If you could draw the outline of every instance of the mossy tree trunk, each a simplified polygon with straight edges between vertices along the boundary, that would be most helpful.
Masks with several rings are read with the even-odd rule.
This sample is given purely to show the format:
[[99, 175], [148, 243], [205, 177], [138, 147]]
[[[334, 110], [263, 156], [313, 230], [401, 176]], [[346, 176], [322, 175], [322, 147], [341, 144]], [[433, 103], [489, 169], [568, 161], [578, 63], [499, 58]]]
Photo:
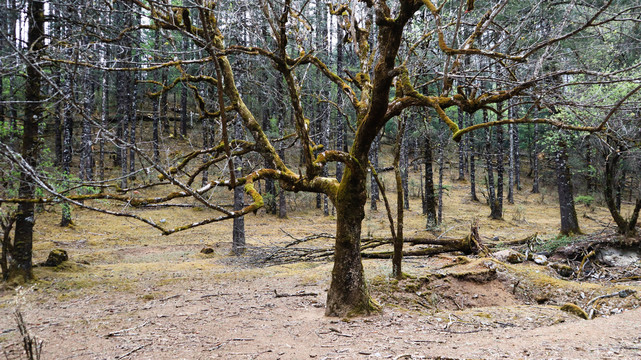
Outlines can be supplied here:
[[378, 310], [378, 306], [371, 300], [364, 276], [360, 250], [361, 228], [367, 196], [366, 187], [366, 178], [367, 172], [361, 170], [355, 173], [347, 167], [337, 193], [336, 205], [336, 236], [334, 262], [331, 284], [327, 295], [326, 316], [344, 316], [368, 314]]

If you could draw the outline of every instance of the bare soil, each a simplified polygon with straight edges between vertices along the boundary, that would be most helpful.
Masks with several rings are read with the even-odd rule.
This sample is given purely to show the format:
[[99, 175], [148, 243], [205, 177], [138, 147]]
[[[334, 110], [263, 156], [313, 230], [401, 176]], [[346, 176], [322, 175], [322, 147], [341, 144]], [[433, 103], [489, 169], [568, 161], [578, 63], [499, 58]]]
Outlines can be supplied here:
[[[373, 297], [383, 306], [383, 313], [368, 317], [345, 319], [324, 317], [324, 308], [332, 261], [275, 265], [262, 261], [293, 241], [282, 229], [296, 237], [334, 231], [334, 218], [322, 216], [317, 210], [300, 207], [284, 221], [261, 213], [246, 218], [248, 252], [239, 258], [230, 255], [231, 224], [212, 225], [164, 237], [133, 221], [74, 210], [74, 228], [57, 228], [58, 212], [42, 212], [37, 222], [34, 263], [44, 262], [50, 249], [61, 248], [68, 251], [72, 260], [57, 268], [36, 267], [37, 282], [0, 288], [0, 345], [7, 359], [23, 358], [14, 312], [19, 308], [31, 334], [44, 342], [42, 359], [440, 359], [641, 359], [641, 291], [639, 261], [622, 268], [593, 268], [593, 276], [580, 281], [561, 278], [552, 268], [528, 262], [515, 265], [488, 258], [452, 254], [404, 259], [407, 280], [390, 280], [391, 266], [390, 260], [363, 260]], [[465, 184], [454, 184], [447, 201], [442, 232], [453, 237], [466, 235], [473, 220], [479, 220], [482, 238], [488, 243], [519, 239], [537, 233], [540, 239], [552, 239], [559, 225], [556, 204], [539, 195], [520, 194], [515, 205], [506, 206], [506, 221], [489, 221], [487, 207], [465, 199]], [[194, 208], [146, 210], [144, 215], [178, 224], [207, 217], [207, 210]], [[625, 298], [613, 297], [598, 301], [595, 320], [585, 320], [559, 309], [562, 304], [573, 303], [584, 309], [591, 299], [623, 290], [639, 291]], [[607, 232], [609, 217], [604, 208], [579, 208], [585, 233]], [[386, 215], [381, 211], [368, 214], [363, 230], [368, 236], [386, 236]], [[408, 212], [406, 230], [409, 237], [425, 235], [418, 199], [413, 199], [412, 210]], [[305, 248], [331, 248], [332, 239], [320, 239], [300, 245]], [[210, 246], [215, 252], [206, 255], [199, 251]]]

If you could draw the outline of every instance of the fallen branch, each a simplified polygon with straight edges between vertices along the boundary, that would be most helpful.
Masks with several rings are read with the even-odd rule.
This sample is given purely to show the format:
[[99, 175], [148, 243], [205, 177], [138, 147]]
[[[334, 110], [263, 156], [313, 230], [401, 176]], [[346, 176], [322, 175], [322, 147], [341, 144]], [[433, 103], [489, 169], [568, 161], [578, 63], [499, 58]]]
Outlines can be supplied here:
[[589, 314], [588, 318], [592, 320], [595, 312], [595, 309], [591, 307], [596, 301], [607, 298], [615, 297], [617, 296], [621, 298], [625, 298], [637, 292], [635, 291], [637, 290], [629, 289], [625, 289], [614, 293], [598, 296], [592, 299], [587, 303], [586, 308], [587, 311], [585, 311]]
[[137, 329], [145, 326], [150, 323], [147, 321], [135, 327], [120, 330], [108, 333], [108, 334], [104, 336], [107, 338], [112, 337], [119, 336], [129, 331]]
[[[159, 208], [172, 207], [189, 208], [193, 208], [198, 207], [201, 205], [191, 204], [146, 204], [148, 205], [143, 205], [140, 207], [147, 208]], [[224, 206], [226, 205], [222, 205], [220, 206]]]
[[319, 293], [309, 292], [299, 291], [299, 292], [291, 294], [283, 293], [279, 294], [276, 289], [274, 290], [275, 296], [276, 298], [291, 297], [298, 297], [313, 296], [317, 296], [318, 294]]
[[[433, 239], [434, 245], [439, 245], [436, 247], [423, 248], [417, 250], [403, 251], [403, 257], [408, 256], [426, 256], [438, 254], [446, 252], [461, 251], [464, 253], [469, 254], [475, 252], [473, 243], [470, 236], [460, 239], [446, 240], [440, 239]], [[369, 258], [384, 259], [391, 258], [393, 251], [386, 251], [384, 252], [366, 253], [362, 253], [362, 258]]]
[[297, 245], [301, 243], [321, 238], [325, 238], [334, 239], [335, 237], [334, 235], [326, 233], [315, 234], [307, 236], [303, 238], [297, 238], [283, 229], [281, 227], [280, 230], [289, 237], [296, 240], [284, 246], [286, 248]]
[[126, 353], [122, 355], [117, 356], [114, 358], [118, 359], [121, 359], [130, 355], [140, 350], [148, 345], [149, 344], [143, 344], [145, 345], [141, 345]]
[[333, 327], [332, 327], [327, 328], [332, 332], [336, 333], [339, 336], [348, 337], [352, 337], [352, 335], [343, 333], [342, 331], [338, 329]]
[[533, 243], [531, 242], [536, 242], [538, 238], [538, 233], [533, 234], [522, 239], [511, 240], [507, 241], [503, 241], [496, 244], [487, 245], [490, 247], [505, 246], [509, 247], [514, 246], [523, 245]]
[[160, 302], [164, 302], [174, 298], [176, 298], [180, 297], [180, 294], [175, 294], [177, 295], [173, 295], [162, 299], [159, 299]]

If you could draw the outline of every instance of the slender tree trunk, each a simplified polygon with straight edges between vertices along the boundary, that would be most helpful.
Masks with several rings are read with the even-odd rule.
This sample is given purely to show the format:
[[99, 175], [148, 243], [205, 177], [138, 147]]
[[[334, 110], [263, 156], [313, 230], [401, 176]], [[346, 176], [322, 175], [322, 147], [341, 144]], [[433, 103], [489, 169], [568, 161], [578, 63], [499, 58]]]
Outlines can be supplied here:
[[[279, 210], [278, 217], [282, 219], [287, 218], [287, 206], [286, 193], [281, 186], [279, 194]], [[284, 131], [284, 124], [283, 118], [284, 114], [281, 113], [279, 116], [278, 127], [279, 135], [283, 137]], [[285, 159], [285, 153], [284, 144], [281, 142], [279, 146], [278, 154], [281, 159]]]
[[[376, 171], [378, 172], [379, 168], [379, 162], [378, 156], [380, 145], [380, 134], [376, 136], [369, 153], [369, 160]], [[371, 195], [370, 204], [371, 210], [377, 210], [377, 202], [379, 199], [379, 192], [378, 185], [374, 178], [374, 174], [371, 174], [370, 179], [370, 197]]]
[[407, 164], [403, 167], [402, 159], [404, 150], [406, 151], [404, 144], [405, 140], [405, 131], [407, 119], [399, 119], [398, 124], [398, 132], [394, 152], [394, 170], [396, 183], [397, 203], [397, 229], [393, 241], [392, 272], [392, 276], [397, 279], [402, 279], [402, 264], [403, 238], [403, 225], [405, 191], [402, 172], [407, 169]]
[[401, 134], [400, 153], [399, 164], [400, 168], [401, 182], [403, 193], [403, 203], [404, 209], [409, 210], [410, 206], [409, 201], [409, 156], [407, 130], [410, 121], [409, 117], [404, 120], [403, 133]]
[[85, 116], [82, 120], [81, 151], [80, 170], [81, 180], [93, 181], [93, 151], [92, 126], [87, 117], [91, 117], [94, 111], [95, 93], [95, 83], [92, 72], [87, 69], [85, 75], [85, 89], [88, 91], [85, 93], [84, 106]]
[[[494, 208], [496, 205], [496, 196], [494, 176], [494, 167], [492, 159], [493, 144], [492, 135], [492, 128], [489, 127], [485, 129], [486, 137], [486, 143], [487, 145], [485, 149], [486, 171], [487, 181], [488, 203], [491, 209], [491, 213], [490, 218], [494, 213]], [[484, 109], [483, 111], [484, 123], [487, 119], [487, 110]]]
[[[102, 129], [106, 129], [109, 115], [109, 103], [108, 76], [109, 72], [103, 70], [102, 77], [102, 88], [101, 111], [101, 125]], [[105, 177], [105, 139], [102, 134], [99, 139], [99, 176], [101, 181], [104, 181]], [[104, 52], [104, 64], [107, 65], [108, 53], [107, 48], [105, 45]]]
[[[233, 218], [233, 235], [232, 250], [235, 255], [240, 255], [244, 253], [246, 248], [245, 237], [245, 231], [244, 216]], [[236, 186], [234, 189], [234, 211], [241, 210], [244, 206], [244, 190], [242, 186]], [[238, 157], [233, 160], [234, 165], [234, 169], [230, 169], [230, 171], [235, 171], [235, 178], [238, 179], [242, 177], [243, 160], [239, 157]], [[242, 130], [240, 121], [239, 120], [234, 123], [235, 137], [237, 139], [243, 139]]]
[[470, 194], [472, 201], [479, 201], [476, 191], [476, 147], [475, 140], [476, 136], [474, 132], [469, 134], [469, 140], [470, 144], [469, 148], [470, 158]]
[[[520, 151], [519, 128], [519, 124], [513, 124], [513, 130], [512, 137], [513, 145], [514, 167], [514, 183], [518, 191], [522, 190], [520, 173], [521, 172], [520, 157]], [[519, 115], [515, 113], [513, 118], [515, 118]], [[516, 108], [514, 111], [516, 112]]]
[[568, 164], [567, 146], [564, 140], [559, 140], [557, 153], [555, 158], [557, 177], [557, 184], [559, 199], [561, 222], [561, 228], [560, 233], [564, 235], [578, 234], [581, 232], [579, 226], [573, 196], [573, 188], [571, 178], [571, 173]]
[[514, 204], [514, 196], [515, 174], [515, 155], [514, 132], [516, 127], [515, 124], [509, 124], [508, 128], [509, 144], [509, 157], [508, 188], [508, 194], [507, 199], [509, 204]]
[[153, 125], [152, 131], [153, 155], [154, 163], [159, 164], [160, 162], [159, 143], [160, 121], [159, 97], [153, 97], [152, 100], [152, 107]]
[[[152, 104], [152, 116], [153, 120], [152, 137], [153, 159], [155, 164], [160, 164], [159, 143], [159, 137], [161, 122], [162, 115], [160, 107], [161, 96], [155, 96], [151, 98]], [[156, 49], [161, 47], [160, 36], [160, 31], [156, 30], [154, 36], [154, 41]], [[157, 76], [158, 75], [154, 75], [154, 80], [158, 80]], [[157, 74], [157, 72], [153, 73]], [[161, 70], [163, 72], [165, 71]]]
[[[323, 144], [326, 150], [329, 146], [329, 139], [330, 121], [329, 114], [330, 112], [327, 104], [321, 107], [325, 110], [321, 117], [322, 121], [321, 122], [322, 127], [321, 138], [321, 144]], [[323, 212], [325, 216], [329, 216], [329, 200], [327, 194], [322, 194], [323, 202]], [[329, 177], [328, 167], [324, 166], [321, 171], [321, 176], [325, 177]], [[327, 98], [328, 94], [325, 94]]]
[[532, 193], [539, 194], [539, 155], [540, 151], [539, 142], [540, 131], [539, 124], [534, 124], [534, 142], [533, 147], [534, 151], [532, 158], [532, 163], [533, 167], [532, 171], [533, 175], [533, 182]]
[[[131, 89], [130, 96], [129, 117], [130, 129], [128, 141], [130, 145], [129, 150], [129, 162], [128, 167], [129, 174], [129, 179], [133, 185], [135, 178], [135, 160], [136, 154], [134, 148], [136, 145], [136, 127], [138, 115], [138, 82], [139, 72], [130, 73], [130, 85]], [[136, 50], [133, 54], [133, 67], [138, 67], [140, 62], [140, 57], [139, 50]], [[134, 26], [140, 25], [141, 21], [140, 14], [133, 15]], [[140, 44], [140, 33], [136, 31], [137, 37], [136, 42]]]
[[131, 100], [130, 90], [131, 91], [130, 81], [129, 79], [131, 74], [125, 73], [124, 75], [126, 92], [122, 96], [122, 100], [119, 104], [122, 115], [120, 125], [123, 142], [120, 146], [120, 151], [121, 183], [121, 188], [127, 188], [128, 184], [128, 180], [127, 178], [129, 162], [127, 161], [128, 157], [128, 149], [127, 144], [129, 140], [129, 132], [130, 114], [129, 107], [132, 105], [127, 103]]
[[[25, 103], [21, 154], [23, 158], [32, 168], [36, 167], [38, 160], [38, 125], [42, 118], [41, 95], [41, 83], [42, 79], [39, 71], [32, 64], [38, 64], [38, 53], [44, 46], [45, 25], [44, 12], [44, 1], [28, 0], [27, 17], [29, 24], [27, 48], [27, 56], [30, 60], [27, 64], [25, 87]], [[35, 222], [34, 203], [20, 203], [17, 210], [12, 257], [9, 269], [9, 278], [22, 278], [27, 281], [33, 278], [32, 267], [33, 226]], [[35, 191], [35, 187], [31, 178], [23, 172], [20, 176], [19, 194], [20, 198], [33, 198]]]
[[[162, 131], [162, 135], [169, 135], [170, 131], [170, 128], [168, 116], [168, 95], [167, 91], [163, 91], [160, 97], [160, 116]], [[161, 70], [161, 84], [167, 84], [168, 71], [166, 67]]]
[[444, 151], [443, 146], [444, 148], [443, 140], [441, 139], [438, 144], [438, 163], [439, 171], [438, 194], [438, 208], [437, 221], [438, 225], [442, 224], [443, 202], [443, 183], [444, 161]]
[[[497, 126], [496, 131], [497, 156], [496, 157], [497, 180], [496, 193], [496, 197], [495, 206], [492, 210], [491, 218], [495, 219], [502, 219], [503, 215], [504, 183], [504, 150], [503, 139], [504, 131], [502, 126]], [[501, 108], [501, 102], [497, 106], [500, 114]]]
[[[202, 133], [203, 137], [202, 139], [203, 149], [207, 149], [211, 147], [211, 131], [212, 133], [211, 124], [211, 120], [207, 117], [202, 117]], [[202, 172], [202, 176], [201, 185], [204, 186], [208, 183], [208, 168], [205, 168]], [[209, 160], [209, 155], [203, 155], [202, 158], [203, 163], [207, 163]]]
[[[187, 86], [183, 81], [181, 92], [181, 120], [180, 133], [183, 137], [187, 137]], [[183, 36], [183, 50], [185, 58], [189, 48], [189, 40], [187, 36]]]
[[437, 211], [436, 213], [437, 203], [434, 190], [433, 171], [433, 166], [432, 143], [431, 136], [428, 132], [425, 136], [424, 158], [425, 172], [425, 189], [424, 212], [427, 216], [426, 229], [430, 230], [437, 226]]
[[[62, 167], [63, 183], [67, 184], [71, 173], [71, 163], [73, 155], [73, 149], [72, 145], [73, 141], [73, 115], [71, 102], [74, 96], [73, 86], [74, 87], [71, 71], [65, 80], [64, 89], [67, 100], [63, 105], [64, 109], [63, 124], [63, 146]], [[71, 225], [71, 209], [69, 203], [62, 203], [61, 207], [62, 211], [60, 226], [65, 227]]]
[[[458, 169], [459, 175], [457, 181], [465, 181], [465, 141], [461, 140], [458, 144], [458, 158], [459, 156]], [[460, 107], [458, 110], [458, 118], [460, 123], [462, 127], [465, 127], [465, 123], [464, 119], [465, 115], [462, 109]]]
[[590, 140], [590, 135], [586, 139], [586, 165], [588, 169], [586, 175], [586, 191], [589, 193], [595, 192], [596, 188], [594, 184], [594, 176], [593, 171], [594, 167], [592, 157], [592, 148]]
[[[55, 108], [54, 123], [54, 145], [55, 159], [54, 164], [57, 166], [61, 166], [62, 162], [63, 150], [63, 140], [62, 142], [63, 134], [63, 120], [64, 116], [63, 109], [63, 102], [59, 101]], [[64, 88], [60, 80], [62, 75], [59, 73], [56, 79], [56, 84], [60, 90]]]
[[[265, 206], [267, 213], [275, 213], [276, 209], [276, 191], [275, 187], [274, 180], [270, 178], [265, 178], [265, 194], [268, 196], [265, 196], [266, 201]], [[264, 109], [263, 113], [262, 128], [266, 133], [270, 133], [271, 131], [270, 112], [266, 109]], [[271, 163], [266, 158], [264, 164], [266, 168], [271, 168]]]
[[[0, 131], [0, 141], [4, 142], [6, 137], [4, 129], [5, 127], [5, 117], [4, 94], [4, 78], [0, 75], [0, 129], [3, 131]], [[6, 21], [5, 16], [1, 14], [0, 18], [0, 22]], [[0, 57], [0, 68], [5, 67]], [[2, 47], [2, 42], [0, 39], [0, 50]]]
[[623, 194], [625, 189], [626, 173], [625, 169], [620, 170], [620, 175], [617, 179], [615, 190], [615, 195], [616, 207], [619, 212], [621, 211], [621, 207]]

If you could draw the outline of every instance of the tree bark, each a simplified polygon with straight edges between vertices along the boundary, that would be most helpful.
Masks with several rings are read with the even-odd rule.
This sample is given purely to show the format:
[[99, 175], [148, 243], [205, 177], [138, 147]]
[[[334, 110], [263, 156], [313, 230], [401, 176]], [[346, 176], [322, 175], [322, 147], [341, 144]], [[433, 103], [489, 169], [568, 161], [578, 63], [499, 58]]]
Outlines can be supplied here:
[[539, 141], [540, 131], [539, 124], [535, 124], [534, 127], [533, 152], [532, 161], [533, 185], [531, 193], [539, 194], [539, 158], [540, 148]]
[[620, 159], [620, 155], [617, 150], [613, 150], [607, 155], [606, 160], [604, 195], [607, 206], [616, 224], [617, 224], [618, 232], [629, 237], [636, 235], [636, 225], [641, 207], [641, 196], [637, 200], [630, 219], [627, 220], [621, 215], [620, 210], [617, 206], [615, 196], [613, 196], [616, 180], [617, 165]]
[[400, 146], [400, 153], [399, 164], [400, 168], [401, 182], [403, 193], [403, 205], [404, 209], [408, 210], [410, 209], [409, 198], [409, 163], [408, 136], [407, 136], [410, 119], [407, 118], [403, 120], [404, 124], [402, 127], [401, 141]]
[[[459, 157], [458, 166], [458, 181], [465, 181], [465, 141], [461, 140], [458, 145], [458, 159]], [[463, 118], [464, 119], [465, 115], [462, 109], [460, 107], [458, 110], [458, 119], [461, 127], [465, 127]]]
[[[232, 251], [236, 256], [243, 254], [245, 251], [246, 246], [245, 237], [245, 231], [244, 216], [234, 217], [233, 222], [233, 232]], [[234, 189], [234, 211], [240, 210], [245, 206], [244, 201], [244, 190], [242, 186], [236, 186]], [[229, 170], [235, 172], [235, 179], [239, 179], [242, 175], [243, 161], [241, 157], [235, 157], [233, 163], [234, 168]], [[234, 125], [235, 138], [240, 140], [243, 136], [240, 121], [236, 121]]]
[[[490, 206], [491, 212], [490, 217], [493, 218], [495, 208], [497, 204], [496, 197], [496, 190], [494, 178], [494, 167], [492, 159], [493, 144], [492, 135], [492, 128], [485, 128], [486, 140], [485, 156], [486, 164], [486, 169], [488, 200], [488, 205]], [[487, 121], [487, 110], [484, 109], [483, 112], [484, 121]]]
[[[54, 163], [57, 167], [62, 165], [63, 149], [63, 122], [64, 115], [62, 102], [58, 102], [55, 109], [54, 120], [54, 148], [55, 158]], [[60, 80], [61, 76], [58, 72], [56, 79], [56, 85], [61, 89], [65, 89]]]
[[[281, 185], [280, 187], [279, 196], [278, 217], [282, 219], [287, 218], [287, 204], [286, 193]], [[278, 125], [278, 130], [281, 137], [284, 133], [284, 123], [283, 119], [284, 115], [282, 112], [279, 116]], [[282, 142], [277, 146], [279, 146], [278, 153], [279, 157], [283, 159], [285, 158], [285, 152], [284, 145]]]
[[509, 204], [514, 204], [514, 196], [515, 174], [515, 153], [514, 134], [515, 124], [509, 124], [508, 128], [509, 144], [509, 156], [508, 160], [509, 164], [508, 179], [508, 192], [507, 199]]
[[332, 282], [328, 292], [326, 310], [326, 316], [344, 316], [368, 314], [379, 307], [371, 300], [364, 276], [360, 250], [361, 228], [367, 196], [366, 189], [366, 173], [355, 174], [347, 167], [337, 193], [336, 210], [337, 222], [334, 265], [332, 272]]
[[[181, 92], [181, 121], [180, 132], [181, 136], [186, 137], [187, 135], [187, 86], [185, 82], [183, 82]], [[185, 58], [189, 48], [189, 44], [188, 37], [183, 36], [183, 50]]]
[[403, 145], [406, 140], [405, 137], [406, 119], [399, 119], [398, 123], [398, 132], [394, 152], [394, 170], [396, 183], [397, 203], [397, 227], [393, 242], [392, 271], [392, 276], [397, 279], [402, 279], [403, 237], [404, 211], [405, 187], [402, 171], [407, 169], [407, 164], [404, 168], [401, 160], [403, 151], [406, 151], [405, 146]]
[[[370, 174], [370, 206], [371, 210], [377, 210], [377, 203], [380, 198], [378, 185], [374, 178], [374, 174]], [[378, 172], [379, 168], [379, 161], [380, 139], [380, 134], [375, 139], [370, 150], [369, 156], [369, 160], [376, 171]]]
[[[168, 95], [167, 91], [163, 91], [160, 97], [160, 111], [161, 131], [163, 135], [169, 135], [170, 131], [169, 121], [168, 116]], [[164, 67], [161, 71], [161, 83], [166, 86], [167, 83], [168, 69]]]
[[[108, 121], [109, 111], [109, 84], [108, 77], [109, 72], [105, 71], [102, 74], [102, 80], [101, 78], [102, 87], [101, 110], [101, 127], [106, 130]], [[99, 177], [102, 182], [105, 178], [105, 138], [102, 134], [99, 139]], [[108, 49], [107, 45], [103, 47], [104, 65], [106, 66], [109, 55]]]
[[443, 183], [444, 161], [444, 149], [443, 139], [440, 139], [438, 146], [438, 168], [439, 172], [438, 189], [438, 205], [437, 222], [438, 226], [442, 224], [443, 210]]
[[427, 217], [426, 226], [428, 230], [432, 229], [437, 225], [436, 198], [434, 190], [433, 171], [433, 166], [432, 143], [431, 136], [428, 132], [425, 136], [424, 158], [425, 172], [425, 186], [424, 191], [425, 195], [424, 204], [424, 213]]
[[586, 138], [586, 164], [587, 168], [586, 177], [586, 190], [589, 194], [593, 192], [597, 189], [594, 183], [594, 175], [593, 171], [594, 167], [592, 157], [592, 148], [590, 139], [591, 135]]
[[[41, 83], [42, 79], [39, 70], [33, 66], [38, 63], [38, 53], [44, 46], [45, 23], [44, 14], [44, 2], [35, 0], [28, 1], [27, 17], [29, 24], [27, 50], [28, 60], [25, 87], [25, 102], [21, 153], [23, 158], [31, 167], [35, 168], [38, 161], [38, 125], [42, 118], [41, 95]], [[21, 278], [25, 280], [33, 279], [32, 266], [33, 227], [35, 222], [34, 203], [20, 203], [17, 209], [12, 258], [9, 268], [9, 278]], [[35, 186], [27, 174], [21, 172], [20, 177], [19, 194], [20, 198], [33, 198], [35, 191]]]
[[[65, 96], [68, 100], [63, 103], [63, 145], [62, 168], [63, 182], [67, 187], [71, 171], [71, 165], [73, 154], [73, 115], [71, 102], [74, 96], [73, 86], [74, 87], [71, 71], [65, 79], [64, 88]], [[61, 218], [60, 227], [66, 227], [72, 224], [71, 216], [71, 209], [69, 203], [61, 203]]]
[[[265, 207], [267, 214], [271, 213], [275, 214], [277, 209], [276, 202], [276, 191], [275, 187], [274, 180], [270, 178], [265, 178]], [[271, 131], [270, 113], [267, 109], [263, 109], [263, 113], [262, 128], [266, 133], [270, 133]], [[265, 158], [265, 162], [264, 164], [265, 168], [273, 168], [269, 160]]]
[[85, 115], [82, 120], [81, 150], [80, 169], [80, 179], [88, 181], [93, 181], [93, 162], [94, 164], [92, 145], [93, 147], [92, 128], [91, 122], [87, 119], [94, 113], [95, 89], [95, 85], [92, 72], [87, 68], [85, 75], [85, 88], [86, 90], [84, 102], [84, 107]]
[[474, 131], [469, 134], [469, 140], [470, 146], [469, 144], [470, 162], [470, 194], [472, 201], [479, 201], [476, 191], [476, 145], [475, 140], [476, 142], [476, 136]]
[[[347, 152], [348, 150], [346, 143], [344, 119], [343, 119], [340, 111], [335, 111], [336, 116], [335, 120], [336, 126], [336, 148], [341, 151]], [[336, 58], [337, 74], [343, 74], [343, 45], [342, 40], [343, 36], [343, 32], [338, 21], [337, 20], [336, 34], [337, 32], [336, 53]], [[336, 177], [338, 181], [341, 181], [344, 169], [344, 164], [340, 162], [336, 164]], [[337, 88], [337, 94], [336, 103], [342, 110], [342, 91]]]
[[[502, 219], [503, 217], [504, 182], [504, 148], [503, 139], [504, 131], [503, 126], [496, 126], [496, 138], [497, 150], [496, 161], [497, 177], [496, 194], [495, 205], [492, 209], [491, 219]], [[497, 103], [497, 109], [500, 115], [502, 111], [501, 103]]]
[[573, 196], [573, 189], [570, 169], [568, 164], [567, 145], [565, 141], [561, 139], [558, 143], [558, 147], [555, 158], [557, 177], [557, 186], [559, 199], [561, 223], [561, 228], [560, 233], [564, 235], [580, 234], [581, 233], [578, 222]]

